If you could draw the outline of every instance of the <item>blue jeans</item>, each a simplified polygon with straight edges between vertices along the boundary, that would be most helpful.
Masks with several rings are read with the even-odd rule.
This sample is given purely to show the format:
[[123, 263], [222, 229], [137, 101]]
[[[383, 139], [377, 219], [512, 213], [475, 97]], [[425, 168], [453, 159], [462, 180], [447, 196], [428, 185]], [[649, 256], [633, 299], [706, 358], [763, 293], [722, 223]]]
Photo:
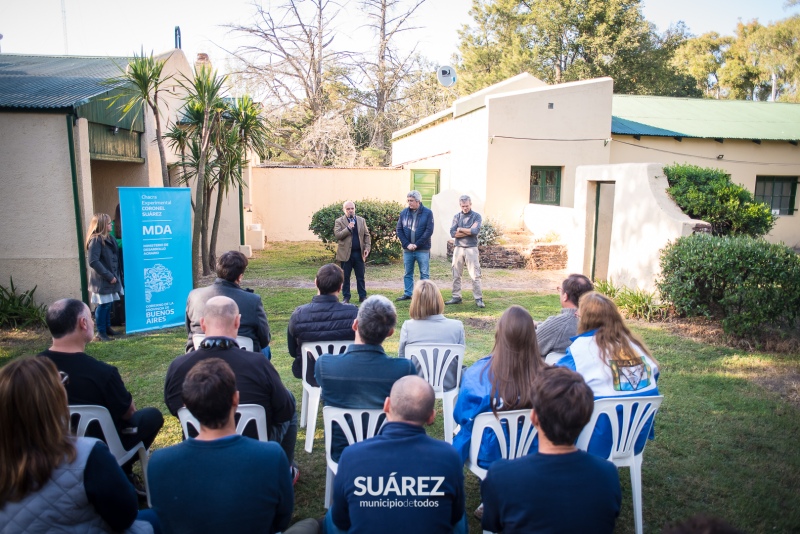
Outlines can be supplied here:
[[107, 330], [110, 325], [110, 319], [112, 303], [103, 304], [97, 305], [95, 312], [95, 320], [96, 326], [98, 333], [106, 334]]
[[429, 279], [430, 250], [417, 250], [413, 251], [403, 250], [403, 260], [405, 273], [404, 276], [404, 294], [409, 297], [413, 294], [414, 278], [414, 264], [415, 260], [419, 264], [420, 279]]

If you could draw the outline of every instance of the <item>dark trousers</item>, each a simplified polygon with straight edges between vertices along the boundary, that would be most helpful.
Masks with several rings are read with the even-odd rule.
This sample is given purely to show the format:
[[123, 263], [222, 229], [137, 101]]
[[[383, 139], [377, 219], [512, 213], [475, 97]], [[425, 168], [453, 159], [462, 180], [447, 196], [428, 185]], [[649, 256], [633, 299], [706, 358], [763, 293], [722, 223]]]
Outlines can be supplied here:
[[342, 291], [343, 298], [348, 299], [351, 297], [350, 282], [351, 271], [355, 271], [355, 275], [357, 284], [357, 292], [361, 301], [365, 300], [367, 296], [365, 285], [365, 264], [363, 259], [361, 250], [351, 251], [350, 260], [342, 263], [342, 268], [344, 272], [344, 281]]
[[[151, 446], [163, 425], [164, 421], [162, 413], [156, 408], [152, 407], [148, 407], [135, 412], [129, 420], [124, 422], [124, 426], [120, 431], [120, 437], [123, 447], [129, 449], [134, 445], [141, 441], [148, 450]], [[130, 473], [133, 463], [139, 458], [137, 454], [122, 467], [126, 473]]]

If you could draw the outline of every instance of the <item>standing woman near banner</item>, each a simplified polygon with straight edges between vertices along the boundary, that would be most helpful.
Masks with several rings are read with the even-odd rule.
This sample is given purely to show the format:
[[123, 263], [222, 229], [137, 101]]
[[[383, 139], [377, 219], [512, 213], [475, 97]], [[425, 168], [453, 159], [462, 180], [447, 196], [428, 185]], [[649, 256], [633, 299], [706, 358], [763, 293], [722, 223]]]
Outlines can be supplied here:
[[110, 313], [113, 302], [120, 299], [120, 295], [124, 294], [119, 271], [119, 250], [115, 239], [109, 235], [111, 228], [111, 220], [108, 214], [100, 213], [94, 215], [90, 223], [86, 243], [89, 265], [91, 269], [90, 275], [89, 288], [92, 293], [91, 302], [96, 305], [95, 314], [95, 320], [98, 332], [95, 340], [110, 341], [110, 336], [117, 335], [110, 327]]

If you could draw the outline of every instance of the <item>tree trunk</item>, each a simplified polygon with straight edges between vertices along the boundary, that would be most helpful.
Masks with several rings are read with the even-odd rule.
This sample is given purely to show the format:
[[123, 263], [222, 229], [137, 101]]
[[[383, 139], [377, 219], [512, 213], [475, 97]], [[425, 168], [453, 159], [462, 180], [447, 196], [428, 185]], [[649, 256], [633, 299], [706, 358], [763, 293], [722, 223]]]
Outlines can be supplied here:
[[171, 187], [169, 172], [166, 158], [166, 154], [162, 134], [160, 115], [158, 109], [158, 98], [156, 93], [153, 99], [153, 103], [151, 106], [154, 116], [156, 128], [156, 139], [161, 162], [161, 166], [163, 187]]
[[772, 86], [771, 93], [771, 101], [774, 102], [776, 101], [778, 89], [777, 86], [777, 76], [775, 72], [773, 72], [771, 76], [771, 82]]
[[205, 210], [204, 200], [205, 192], [205, 168], [208, 154], [207, 154], [210, 135], [209, 118], [209, 112], [207, 109], [204, 114], [201, 136], [200, 156], [198, 164], [197, 175], [195, 211], [193, 233], [192, 247], [193, 269], [193, 278], [194, 286], [197, 287], [200, 275], [206, 268], [204, 257], [206, 253], [202, 245], [202, 228], [203, 214]]
[[217, 187], [217, 194], [214, 218], [210, 242], [210, 250], [209, 257], [211, 265], [215, 267], [216, 261], [216, 248], [219, 228], [221, 217], [221, 213], [223, 201], [223, 192]]
[[203, 269], [203, 275], [205, 276], [210, 275], [212, 271], [209, 267], [208, 231], [210, 210], [210, 194], [211, 188], [206, 185], [204, 195], [204, 211], [201, 224], [201, 253]]

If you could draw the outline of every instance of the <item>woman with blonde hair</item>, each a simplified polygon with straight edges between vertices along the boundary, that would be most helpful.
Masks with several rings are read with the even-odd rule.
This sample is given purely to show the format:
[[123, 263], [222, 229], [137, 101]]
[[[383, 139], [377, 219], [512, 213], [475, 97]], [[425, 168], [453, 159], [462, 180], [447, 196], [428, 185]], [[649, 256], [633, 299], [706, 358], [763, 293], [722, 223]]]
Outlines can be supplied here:
[[[464, 372], [460, 391], [454, 412], [455, 422], [460, 425], [459, 433], [454, 437], [453, 445], [461, 455], [463, 462], [468, 458], [472, 430], [475, 418], [482, 413], [532, 408], [532, 387], [534, 379], [546, 366], [539, 351], [533, 319], [527, 310], [515, 304], [506, 310], [497, 323], [494, 346], [491, 354], [479, 360]], [[485, 431], [481, 443], [478, 459], [479, 466], [486, 468], [493, 462], [501, 457], [498, 443], [493, 432]]]
[[[659, 394], [657, 384], [659, 365], [643, 341], [627, 327], [617, 307], [611, 299], [597, 292], [589, 292], [580, 297], [578, 311], [578, 334], [564, 356], [556, 365], [566, 367], [581, 374], [594, 393], [595, 399], [631, 396], [650, 396]], [[607, 457], [611, 444], [610, 427], [605, 420], [596, 426], [588, 452], [603, 457]], [[652, 422], [646, 426], [636, 443], [635, 450], [641, 452], [648, 434], [652, 440]]]
[[110, 326], [111, 309], [113, 302], [119, 300], [124, 291], [120, 278], [119, 265], [119, 251], [116, 240], [110, 235], [111, 227], [111, 219], [109, 215], [104, 213], [96, 213], [90, 223], [85, 245], [87, 250], [90, 269], [89, 289], [92, 293], [91, 302], [96, 305], [95, 314], [95, 321], [98, 333], [96, 339], [102, 341], [110, 341], [111, 337], [117, 334]]
[[92, 438], [75, 438], [70, 435], [69, 426], [70, 416], [64, 384], [69, 376], [58, 372], [54, 363], [46, 357], [27, 357], [14, 360], [0, 370], [0, 501], [0, 525], [4, 525], [3, 532], [109, 532], [127, 529], [131, 532], [152, 532], [151, 524], [135, 520], [139, 511], [136, 492], [103, 442]]
[[[404, 322], [401, 328], [399, 347], [399, 357], [405, 357], [406, 344], [420, 343], [465, 344], [465, 333], [462, 321], [445, 318], [443, 312], [445, 307], [442, 295], [435, 283], [428, 279], [418, 281], [415, 285], [409, 310], [410, 319]], [[457, 363], [455, 359], [446, 372], [444, 383], [444, 390], [450, 390], [456, 387]], [[418, 362], [414, 361], [419, 373], [421, 368]]]

